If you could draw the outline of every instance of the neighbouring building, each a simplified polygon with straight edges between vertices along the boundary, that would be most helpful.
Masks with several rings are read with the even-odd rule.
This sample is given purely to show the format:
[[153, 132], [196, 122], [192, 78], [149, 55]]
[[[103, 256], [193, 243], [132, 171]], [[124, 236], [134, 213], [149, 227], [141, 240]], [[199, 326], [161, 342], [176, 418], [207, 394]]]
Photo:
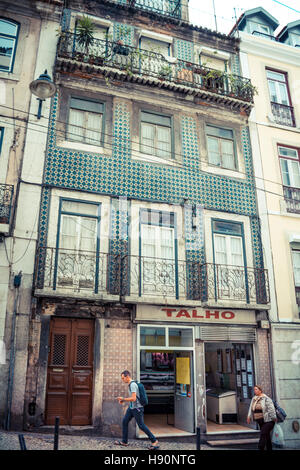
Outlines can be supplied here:
[[53, 46], [44, 40], [52, 24], [59, 25], [62, 4], [59, 0], [15, 1], [1, 0], [0, 5], [0, 103], [1, 107], [0, 130], [0, 352], [0, 423], [7, 428], [23, 428], [23, 418], [27, 363], [28, 357], [29, 325], [32, 309], [32, 287], [41, 189], [37, 180], [42, 174], [48, 120], [36, 118], [38, 108], [36, 98], [32, 98], [29, 86], [49, 65], [53, 64], [56, 50], [54, 33]]
[[300, 150], [300, 97], [299, 92], [300, 60], [300, 20], [290, 23], [278, 32], [279, 22], [261, 7], [243, 12], [230, 34], [240, 37], [240, 54], [242, 75], [250, 79], [260, 92], [254, 99], [254, 106], [249, 119], [249, 124], [258, 193], [257, 197], [260, 217], [262, 222], [262, 234], [266, 263], [270, 278], [271, 306], [270, 312], [273, 360], [276, 390], [276, 398], [287, 413], [287, 418], [282, 426], [287, 447], [300, 447], [299, 421], [300, 387], [300, 294], [300, 172], [299, 168]]
[[[166, 425], [173, 436], [194, 435], [198, 426], [206, 438], [238, 429], [245, 437], [256, 436], [255, 427], [246, 425], [246, 417], [255, 382], [261, 383], [268, 395], [274, 395], [268, 315], [270, 304], [268, 273], [265, 268], [248, 121], [253, 104], [254, 89], [249, 79], [240, 76], [239, 39], [190, 25], [187, 1], [140, 0], [135, 2], [101, 0], [95, 2], [67, 0], [64, 4], [57, 38], [53, 24], [45, 32], [44, 40], [52, 47], [47, 57], [58, 91], [51, 103], [49, 126], [38, 151], [25, 161], [35, 169], [36, 183], [42, 198], [35, 198], [31, 205], [40, 207], [39, 215], [25, 392], [24, 425], [25, 429], [54, 424], [56, 415], [64, 425], [91, 425], [104, 435], [120, 435], [123, 412], [115, 397], [126, 392], [119, 375], [125, 368], [146, 385], [149, 399], [144, 419], [159, 438]], [[130, 434], [142, 437], [133, 426]], [[54, 55], [52, 46], [56, 41], [58, 46]]]

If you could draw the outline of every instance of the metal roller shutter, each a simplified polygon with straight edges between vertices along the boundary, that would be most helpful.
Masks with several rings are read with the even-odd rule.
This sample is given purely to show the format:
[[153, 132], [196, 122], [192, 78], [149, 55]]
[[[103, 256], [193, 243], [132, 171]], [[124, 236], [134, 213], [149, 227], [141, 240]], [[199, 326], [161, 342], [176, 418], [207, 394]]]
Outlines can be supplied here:
[[252, 343], [256, 342], [256, 327], [235, 327], [227, 326], [229, 327], [203, 326], [197, 326], [195, 329], [195, 338], [205, 341], [216, 341], [214, 342], [223, 341], [248, 343]]

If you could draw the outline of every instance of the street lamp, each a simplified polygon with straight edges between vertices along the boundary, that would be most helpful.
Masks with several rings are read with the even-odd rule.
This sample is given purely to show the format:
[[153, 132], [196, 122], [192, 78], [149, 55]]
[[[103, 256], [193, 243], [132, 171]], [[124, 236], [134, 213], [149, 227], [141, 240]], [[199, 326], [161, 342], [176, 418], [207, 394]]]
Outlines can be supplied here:
[[54, 96], [56, 92], [56, 85], [52, 81], [46, 70], [45, 72], [39, 76], [39, 78], [35, 80], [30, 83], [30, 91], [38, 97], [39, 105], [37, 119], [41, 119], [42, 103], [45, 99], [50, 98]]

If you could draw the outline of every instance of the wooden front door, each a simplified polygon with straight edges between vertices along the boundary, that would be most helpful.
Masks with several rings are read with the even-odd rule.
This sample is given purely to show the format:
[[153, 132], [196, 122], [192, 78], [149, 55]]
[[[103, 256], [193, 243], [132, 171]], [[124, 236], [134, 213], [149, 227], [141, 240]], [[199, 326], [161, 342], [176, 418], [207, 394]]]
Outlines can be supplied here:
[[46, 424], [54, 425], [56, 416], [60, 416], [60, 424], [69, 425], [91, 425], [92, 415], [93, 360], [94, 321], [90, 320], [58, 318], [51, 319], [50, 340], [50, 348], [48, 365], [46, 403]]

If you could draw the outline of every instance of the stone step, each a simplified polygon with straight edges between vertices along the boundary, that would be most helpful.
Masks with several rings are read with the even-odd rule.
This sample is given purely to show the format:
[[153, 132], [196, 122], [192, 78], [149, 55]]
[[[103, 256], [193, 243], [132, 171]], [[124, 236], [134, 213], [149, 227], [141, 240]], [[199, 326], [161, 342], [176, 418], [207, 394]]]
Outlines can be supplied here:
[[224, 440], [220, 440], [208, 441], [205, 443], [211, 446], [222, 446], [241, 445], [249, 445], [258, 444], [259, 440], [260, 439], [228, 439]]

